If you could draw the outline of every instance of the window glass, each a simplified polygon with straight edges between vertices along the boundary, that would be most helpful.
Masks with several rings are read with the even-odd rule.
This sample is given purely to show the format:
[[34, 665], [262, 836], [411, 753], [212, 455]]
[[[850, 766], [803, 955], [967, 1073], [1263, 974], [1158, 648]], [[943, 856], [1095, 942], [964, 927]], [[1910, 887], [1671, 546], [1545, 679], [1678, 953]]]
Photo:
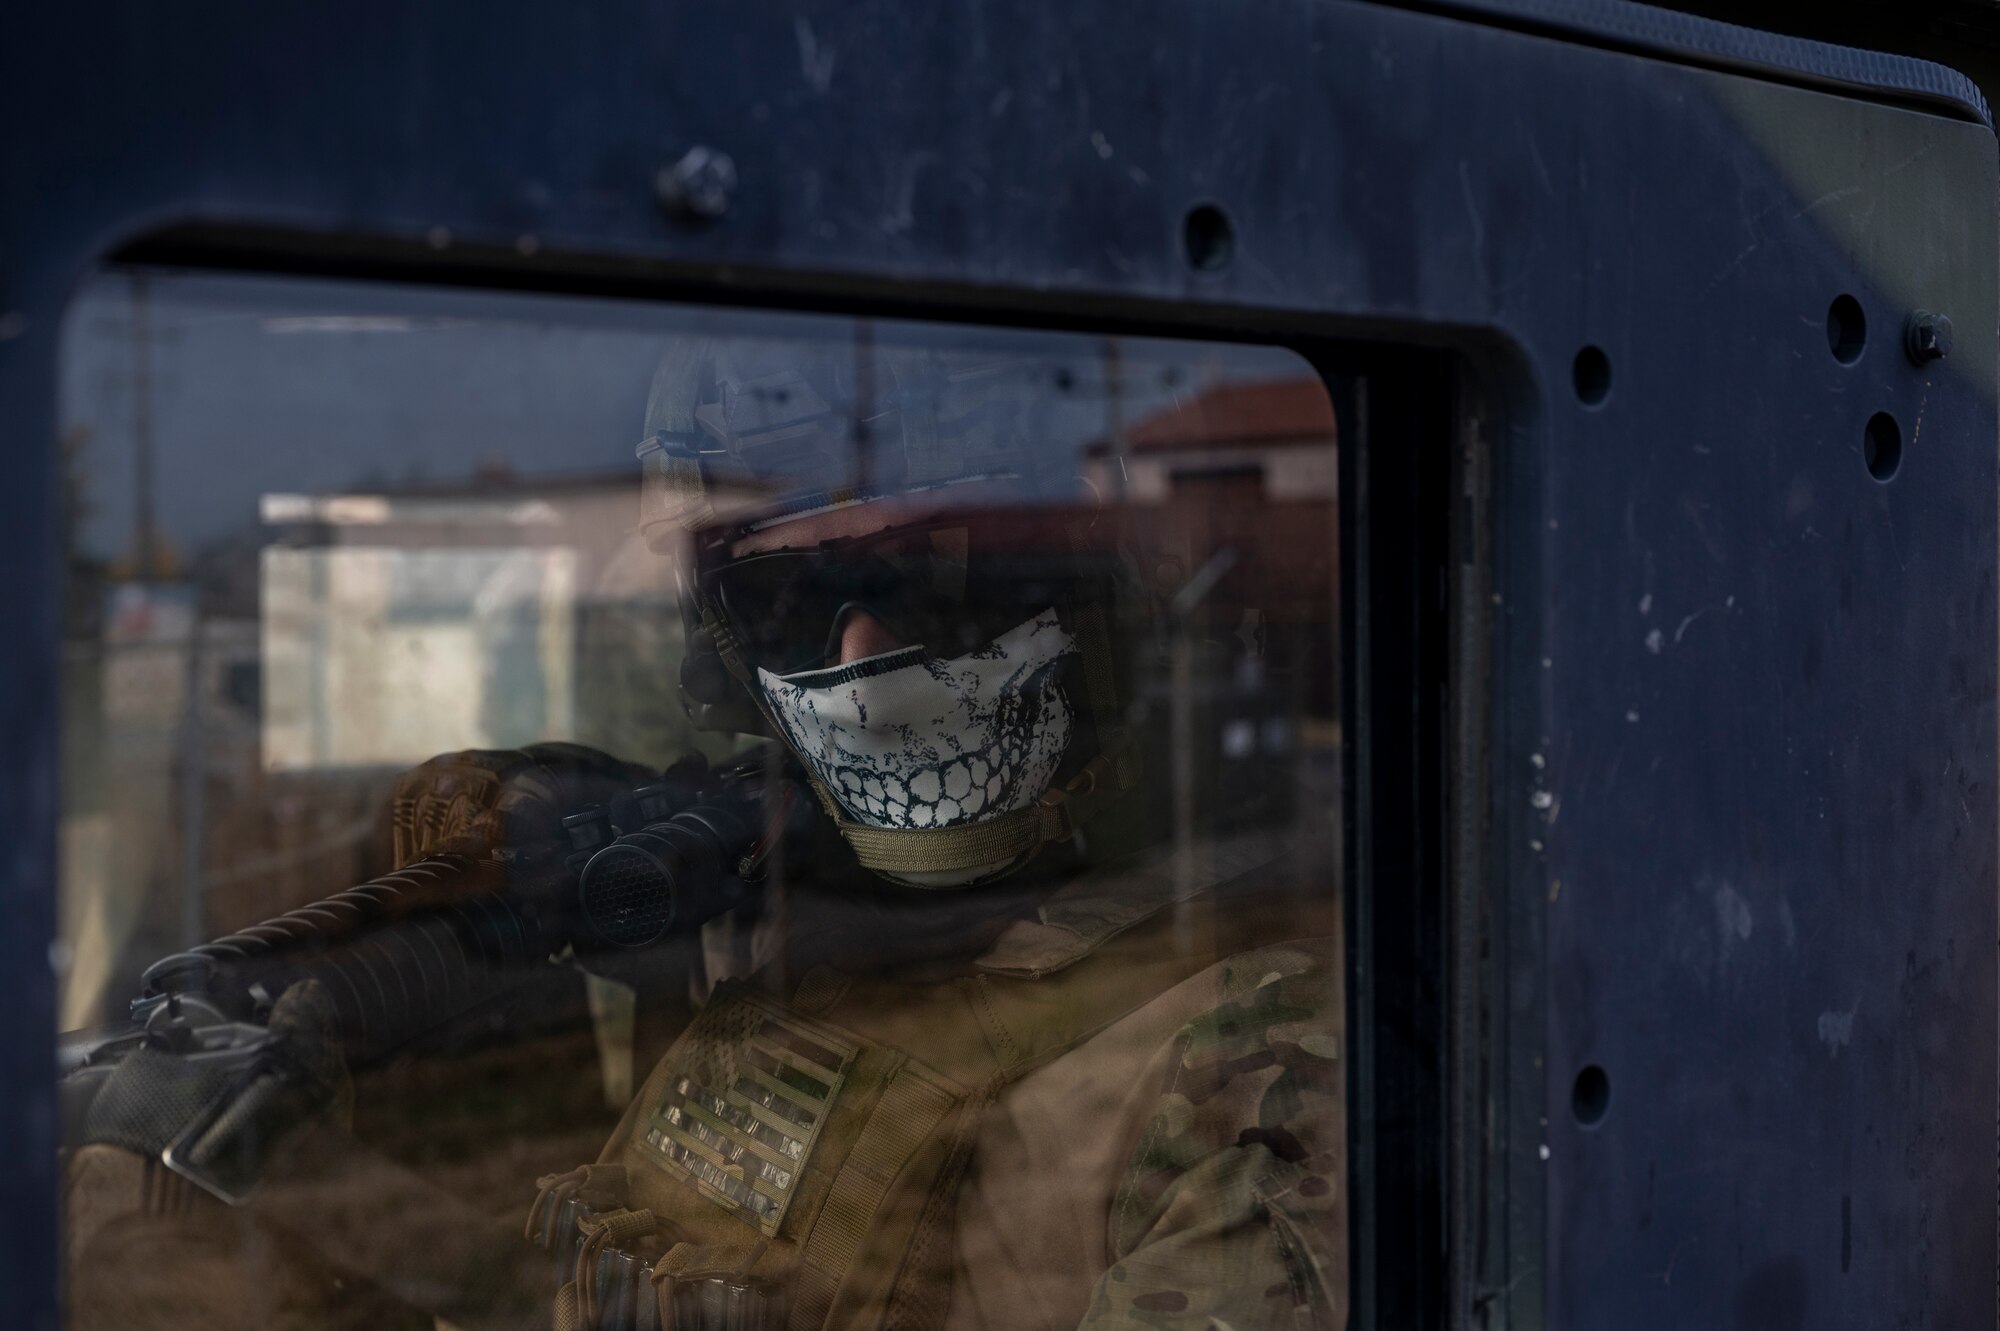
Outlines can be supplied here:
[[113, 270], [78, 297], [64, 335], [68, 588], [64, 667], [61, 997], [67, 1313], [71, 1326], [1091, 1327], [1341, 1325], [1348, 1299], [1336, 582], [1338, 424], [1327, 380], [1294, 352], [1268, 347], [272, 278]]

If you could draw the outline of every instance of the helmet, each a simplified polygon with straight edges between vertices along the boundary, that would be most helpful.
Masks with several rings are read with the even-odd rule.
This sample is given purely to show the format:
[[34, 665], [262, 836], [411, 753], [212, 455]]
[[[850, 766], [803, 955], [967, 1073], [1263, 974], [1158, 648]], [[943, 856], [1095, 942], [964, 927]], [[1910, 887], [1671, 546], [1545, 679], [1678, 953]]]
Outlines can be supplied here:
[[1045, 342], [956, 344], [929, 330], [921, 342], [878, 344], [871, 333], [834, 342], [790, 337], [681, 338], [668, 347], [655, 378], [639, 458], [644, 470], [641, 528], [651, 548], [677, 551], [688, 642], [682, 689], [698, 725], [770, 732], [791, 750], [863, 866], [904, 885], [957, 888], [994, 880], [1063, 842], [1137, 786], [1140, 766], [1121, 711], [1131, 664], [1114, 643], [1113, 626], [1140, 613], [1139, 587], [1071, 429], [1055, 419], [1087, 358], [1051, 355]]

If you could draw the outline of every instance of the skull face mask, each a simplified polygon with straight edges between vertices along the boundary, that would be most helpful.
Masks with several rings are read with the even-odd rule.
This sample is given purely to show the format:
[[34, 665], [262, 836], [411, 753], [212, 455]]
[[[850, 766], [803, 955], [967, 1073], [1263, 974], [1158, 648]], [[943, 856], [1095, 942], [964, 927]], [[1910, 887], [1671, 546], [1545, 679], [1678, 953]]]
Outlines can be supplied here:
[[[1078, 648], [1050, 608], [966, 655], [938, 661], [917, 645], [831, 667], [780, 676], [759, 668], [756, 682], [789, 744], [851, 821], [865, 826], [900, 829], [947, 828], [1009, 814], [1035, 801], [1051, 783], [1074, 734], [1074, 715], [1059, 681], [1063, 660]], [[968, 886], [1011, 869], [1019, 857], [967, 869], [895, 875], [914, 886]]]

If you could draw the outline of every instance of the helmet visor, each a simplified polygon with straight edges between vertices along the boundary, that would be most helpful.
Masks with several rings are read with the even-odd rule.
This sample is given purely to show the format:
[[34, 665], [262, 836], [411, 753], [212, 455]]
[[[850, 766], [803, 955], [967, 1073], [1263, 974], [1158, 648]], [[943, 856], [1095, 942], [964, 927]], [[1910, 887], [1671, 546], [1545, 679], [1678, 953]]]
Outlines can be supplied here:
[[864, 611], [878, 620], [900, 648], [921, 647], [929, 657], [948, 658], [978, 649], [1012, 627], [1050, 607], [1071, 604], [1083, 574], [1076, 557], [1065, 550], [1025, 548], [992, 522], [978, 523], [956, 518], [940, 523], [897, 528], [868, 537], [829, 542], [809, 550], [776, 550], [733, 559], [703, 575], [704, 591], [734, 629], [750, 664], [782, 676], [838, 663], [841, 629], [853, 614]]

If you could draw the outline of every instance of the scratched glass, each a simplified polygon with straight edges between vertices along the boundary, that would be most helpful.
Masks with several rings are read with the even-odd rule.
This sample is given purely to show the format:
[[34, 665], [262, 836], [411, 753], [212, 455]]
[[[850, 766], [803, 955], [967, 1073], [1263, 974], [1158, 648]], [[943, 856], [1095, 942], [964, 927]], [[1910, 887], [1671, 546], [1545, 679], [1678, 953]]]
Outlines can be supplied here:
[[1272, 347], [327, 281], [122, 269], [99, 275], [72, 306], [62, 369], [67, 469], [60, 978], [67, 1320], [72, 1327], [1125, 1327], [1343, 1325], [1348, 1237], [1341, 893], [1337, 388], [1293, 352]]

